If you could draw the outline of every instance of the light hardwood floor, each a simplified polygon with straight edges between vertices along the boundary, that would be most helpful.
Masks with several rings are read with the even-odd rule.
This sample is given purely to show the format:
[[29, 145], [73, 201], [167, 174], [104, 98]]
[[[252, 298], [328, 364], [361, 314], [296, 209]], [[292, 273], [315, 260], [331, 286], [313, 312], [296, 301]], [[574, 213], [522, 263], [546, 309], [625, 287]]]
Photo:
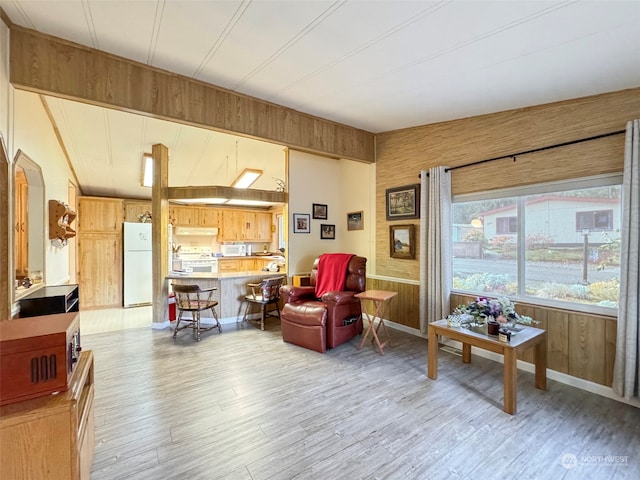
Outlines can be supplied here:
[[109, 332], [142, 327], [151, 327], [152, 319], [152, 306], [141, 306], [143, 307], [121, 308], [114, 308], [90, 310], [82, 310], [80, 313], [80, 326], [82, 335]]
[[[441, 350], [439, 376], [434, 382], [426, 377], [427, 340], [391, 329], [393, 343], [381, 357], [370, 345], [358, 351], [360, 336], [324, 355], [283, 342], [277, 320], [270, 319], [264, 332], [252, 325], [242, 328], [224, 324], [222, 335], [214, 330], [205, 334], [197, 344], [186, 330], [173, 342], [168, 331], [145, 327], [82, 335], [83, 348], [95, 351], [95, 381], [96, 445], [92, 479], [355, 479], [640, 479], [640, 409], [549, 380], [547, 392], [534, 389], [532, 373], [518, 372], [518, 413], [514, 417], [502, 412], [502, 365], [474, 355], [471, 365], [463, 365], [459, 356]], [[92, 322], [91, 313], [80, 314], [86, 325]]]

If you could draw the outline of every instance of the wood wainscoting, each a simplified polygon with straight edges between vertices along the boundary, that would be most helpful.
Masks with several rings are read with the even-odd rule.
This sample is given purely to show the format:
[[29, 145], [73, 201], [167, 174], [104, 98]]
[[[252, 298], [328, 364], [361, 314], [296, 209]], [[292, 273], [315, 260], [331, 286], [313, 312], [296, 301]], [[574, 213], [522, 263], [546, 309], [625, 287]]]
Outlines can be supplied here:
[[[531, 317], [541, 323], [534, 325], [547, 331], [547, 368], [609, 387], [612, 383], [613, 367], [615, 352], [617, 319], [613, 317], [540, 306], [517, 302], [517, 312]], [[451, 310], [460, 304], [466, 304], [476, 297], [472, 295], [452, 294], [450, 301]], [[533, 363], [533, 353], [530, 349], [517, 356], [520, 360]]]
[[[541, 323], [534, 325], [547, 331], [548, 368], [574, 377], [590, 381], [600, 385], [610, 387], [612, 383], [613, 367], [615, 353], [617, 320], [615, 317], [565, 310], [518, 302], [517, 309], [520, 314], [530, 316]], [[388, 313], [385, 319], [400, 325], [419, 330], [419, 282], [367, 276], [367, 289], [398, 291], [398, 296], [391, 301]], [[451, 310], [474, 299], [475, 295], [453, 294], [450, 299]], [[519, 359], [533, 364], [533, 352], [528, 350], [518, 355]]]
[[409, 282], [386, 278], [378, 278], [367, 276], [367, 290], [380, 290], [395, 291], [399, 293], [395, 298], [391, 300], [385, 320], [390, 320], [395, 323], [419, 330], [419, 283], [414, 281]]

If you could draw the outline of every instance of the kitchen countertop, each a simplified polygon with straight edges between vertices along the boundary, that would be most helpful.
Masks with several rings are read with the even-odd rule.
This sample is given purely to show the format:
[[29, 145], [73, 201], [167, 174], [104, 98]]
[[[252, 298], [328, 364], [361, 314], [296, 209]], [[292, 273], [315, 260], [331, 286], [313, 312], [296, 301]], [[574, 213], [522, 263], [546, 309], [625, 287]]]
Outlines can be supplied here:
[[223, 260], [228, 259], [226, 260], [251, 259], [261, 259], [270, 260], [268, 259], [277, 260], [282, 260], [284, 257], [277, 255], [257, 255], [253, 255], [241, 256], [224, 256], [214, 257], [219, 260]]
[[165, 277], [168, 279], [217, 279], [221, 280], [226, 279], [230, 279], [260, 276], [287, 276], [286, 271], [275, 272], [259, 270], [253, 270], [255, 271], [235, 272], [223, 272], [219, 273], [205, 272], [191, 272], [182, 274], [173, 272], [171, 272]]

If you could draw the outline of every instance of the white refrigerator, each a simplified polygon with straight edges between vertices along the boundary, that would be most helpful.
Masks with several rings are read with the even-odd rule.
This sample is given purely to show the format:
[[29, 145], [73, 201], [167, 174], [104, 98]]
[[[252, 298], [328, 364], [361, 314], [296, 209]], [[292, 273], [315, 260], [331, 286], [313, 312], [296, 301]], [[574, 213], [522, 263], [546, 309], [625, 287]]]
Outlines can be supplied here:
[[135, 306], [152, 304], [152, 223], [141, 223], [125, 222], [123, 230], [124, 263], [124, 282], [123, 303], [125, 308]]

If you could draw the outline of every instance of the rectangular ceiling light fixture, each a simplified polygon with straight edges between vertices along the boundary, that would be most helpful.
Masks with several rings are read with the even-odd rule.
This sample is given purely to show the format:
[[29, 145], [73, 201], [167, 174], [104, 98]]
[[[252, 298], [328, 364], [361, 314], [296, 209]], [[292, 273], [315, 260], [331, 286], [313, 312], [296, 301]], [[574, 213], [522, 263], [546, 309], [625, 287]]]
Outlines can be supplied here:
[[226, 198], [195, 198], [193, 199], [177, 199], [174, 201], [186, 204], [224, 204], [229, 200]]
[[242, 172], [231, 185], [232, 187], [237, 188], [242, 188], [246, 189], [251, 185], [263, 174], [263, 170], [251, 169], [246, 168]]
[[146, 154], [146, 152], [143, 156], [143, 167], [142, 182], [142, 186], [147, 187], [151, 187], [153, 183], [153, 159], [151, 154]]
[[255, 206], [269, 206], [274, 204], [271, 202], [256, 200], [235, 199], [230, 199], [227, 203], [228, 205], [232, 205]]

